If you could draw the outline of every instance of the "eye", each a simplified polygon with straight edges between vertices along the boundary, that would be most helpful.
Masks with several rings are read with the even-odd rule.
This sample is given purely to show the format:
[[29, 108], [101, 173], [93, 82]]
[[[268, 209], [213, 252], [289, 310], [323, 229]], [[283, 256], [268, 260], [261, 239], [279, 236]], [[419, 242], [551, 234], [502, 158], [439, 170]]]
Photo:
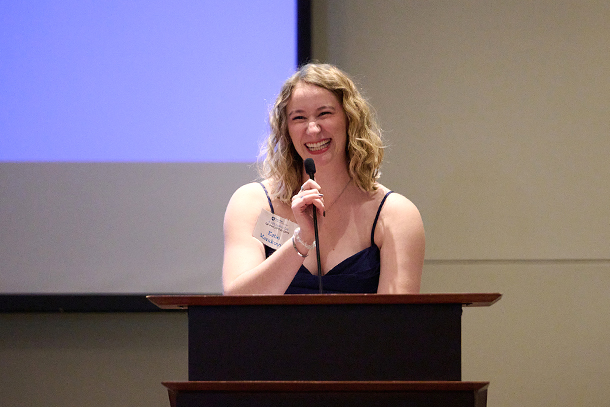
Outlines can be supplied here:
[[319, 116], [329, 115], [333, 113], [329, 111], [324, 111], [320, 113]]
[[293, 116], [291, 119], [291, 121], [296, 121], [303, 120], [306, 118], [303, 116]]

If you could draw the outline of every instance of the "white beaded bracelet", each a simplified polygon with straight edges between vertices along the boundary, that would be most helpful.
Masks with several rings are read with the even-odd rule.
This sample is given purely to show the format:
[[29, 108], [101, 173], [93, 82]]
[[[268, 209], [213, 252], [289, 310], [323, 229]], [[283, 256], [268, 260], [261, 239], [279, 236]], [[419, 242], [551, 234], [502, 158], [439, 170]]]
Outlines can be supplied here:
[[296, 245], [294, 234], [291, 239], [292, 241], [293, 247], [299, 256], [300, 256], [304, 258], [308, 256], [308, 254], [302, 254], [298, 249]]
[[300, 234], [300, 227], [297, 227], [294, 232], [293, 237], [295, 237], [298, 242], [300, 243], [309, 250], [315, 249], [316, 245], [315, 239], [313, 243], [309, 245], [307, 244], [301, 239]]

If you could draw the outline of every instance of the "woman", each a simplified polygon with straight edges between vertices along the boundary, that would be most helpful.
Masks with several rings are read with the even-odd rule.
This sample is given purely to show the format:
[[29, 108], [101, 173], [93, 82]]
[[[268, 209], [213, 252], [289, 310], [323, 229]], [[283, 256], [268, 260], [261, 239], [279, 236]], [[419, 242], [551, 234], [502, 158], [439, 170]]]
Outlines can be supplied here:
[[[318, 285], [313, 210], [317, 210], [320, 258], [324, 292], [419, 293], [425, 246], [425, 236], [421, 217], [416, 207], [407, 199], [377, 182], [383, 151], [380, 132], [373, 117], [372, 110], [349, 78], [335, 66], [323, 64], [307, 64], [285, 82], [270, 114], [271, 133], [267, 141], [266, 154], [261, 171], [264, 181], [243, 186], [234, 193], [227, 207], [224, 224], [225, 244], [223, 271], [224, 294], [259, 294], [316, 293]], [[256, 224], [267, 211], [298, 225], [293, 236], [275, 250], [265, 245], [265, 240], [252, 236]], [[316, 166], [315, 182], [304, 171], [304, 160], [312, 158]]]

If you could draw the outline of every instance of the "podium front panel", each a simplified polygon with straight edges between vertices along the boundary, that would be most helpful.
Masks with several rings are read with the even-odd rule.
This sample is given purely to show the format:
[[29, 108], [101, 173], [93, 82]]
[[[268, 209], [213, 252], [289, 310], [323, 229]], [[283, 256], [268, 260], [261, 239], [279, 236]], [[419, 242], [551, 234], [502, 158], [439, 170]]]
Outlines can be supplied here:
[[241, 407], [266, 407], [270, 406], [277, 407], [345, 406], [356, 407], [423, 407], [486, 407], [487, 389], [477, 393], [473, 392], [420, 392], [416, 391], [404, 392], [286, 392], [274, 392], [270, 393], [254, 392], [180, 392], [175, 395], [174, 407], [181, 407], [222, 406]]
[[488, 382], [402, 382], [398, 381], [386, 382], [373, 381], [369, 382], [233, 382], [164, 382], [163, 384], [167, 387], [172, 407], [229, 406], [275, 406], [297, 407], [324, 406], [332, 406], [369, 407], [373, 406], [428, 407], [486, 407]]
[[303, 305], [268, 305], [189, 306], [189, 381], [306, 380], [327, 381], [360, 380], [420, 380], [461, 381], [461, 304], [347, 304]]

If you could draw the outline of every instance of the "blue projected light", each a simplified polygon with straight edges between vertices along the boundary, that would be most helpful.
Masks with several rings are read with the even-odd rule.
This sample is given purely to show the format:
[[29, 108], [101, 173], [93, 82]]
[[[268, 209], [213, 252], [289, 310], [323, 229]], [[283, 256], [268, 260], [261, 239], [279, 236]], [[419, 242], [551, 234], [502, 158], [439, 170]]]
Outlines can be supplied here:
[[2, 1], [0, 11], [0, 161], [45, 161], [108, 162], [113, 161], [160, 162], [252, 162], [256, 160], [259, 143], [268, 131], [267, 115], [269, 108], [285, 79], [293, 73], [296, 65], [297, 23], [296, 2], [282, 0], [250, 1], [183, 1], [64, 0], [60, 1]]

